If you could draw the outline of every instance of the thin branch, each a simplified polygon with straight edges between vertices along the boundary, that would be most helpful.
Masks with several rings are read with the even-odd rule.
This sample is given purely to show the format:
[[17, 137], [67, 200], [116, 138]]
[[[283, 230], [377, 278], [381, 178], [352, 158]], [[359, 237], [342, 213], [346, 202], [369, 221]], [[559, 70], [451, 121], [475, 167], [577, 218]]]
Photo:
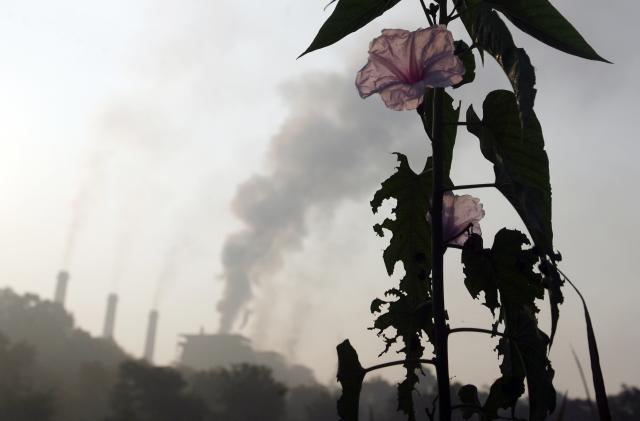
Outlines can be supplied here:
[[499, 332], [487, 329], [479, 328], [468, 327], [465, 327], [461, 328], [457, 328], [451, 329], [449, 330], [449, 334], [457, 333], [461, 332], [465, 332], [480, 333], [489, 334], [492, 336], [498, 336], [508, 338], [506, 334]]
[[456, 186], [446, 189], [448, 191], [461, 190], [466, 189], [487, 188], [497, 187], [498, 186], [494, 183], [485, 183], [481, 184], [477, 184], [463, 185]]
[[384, 363], [372, 366], [364, 369], [365, 373], [384, 368], [398, 365], [402, 365], [408, 363], [413, 363], [418, 362], [424, 364], [428, 364], [435, 365], [435, 360], [431, 359], [420, 359], [418, 360], [402, 360]]
[[433, 25], [435, 24], [429, 11], [424, 2], [424, 0], [420, 0], [421, 5], [424, 13], [431, 26], [435, 26]]

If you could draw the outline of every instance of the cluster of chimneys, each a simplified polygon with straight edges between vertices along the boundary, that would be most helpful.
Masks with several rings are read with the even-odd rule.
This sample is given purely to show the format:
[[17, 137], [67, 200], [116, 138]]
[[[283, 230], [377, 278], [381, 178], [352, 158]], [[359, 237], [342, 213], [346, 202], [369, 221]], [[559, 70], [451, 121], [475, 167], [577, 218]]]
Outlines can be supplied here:
[[[159, 314], [157, 310], [152, 309], [149, 314], [143, 357], [147, 362], [152, 362], [154, 352]], [[103, 328], [102, 337], [106, 339], [112, 340], [114, 335], [118, 295], [114, 293], [110, 293], [107, 298], [107, 304]], [[60, 271], [58, 275], [54, 295], [54, 302], [64, 307], [66, 295], [69, 279], [69, 275], [67, 271]]]

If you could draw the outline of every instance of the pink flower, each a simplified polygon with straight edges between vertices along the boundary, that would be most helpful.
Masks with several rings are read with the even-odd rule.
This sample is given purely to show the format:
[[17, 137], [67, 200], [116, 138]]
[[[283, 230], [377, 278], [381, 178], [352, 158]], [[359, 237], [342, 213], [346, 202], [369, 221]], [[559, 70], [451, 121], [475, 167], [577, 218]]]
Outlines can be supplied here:
[[[471, 234], [476, 234], [481, 235], [481, 230], [479, 222], [485, 215], [485, 213], [479, 199], [468, 195], [457, 196], [450, 192], [446, 192], [443, 196], [443, 208], [442, 212], [443, 228], [443, 238], [446, 244], [463, 246]], [[431, 221], [429, 213], [426, 220]]]
[[454, 55], [454, 44], [452, 35], [445, 26], [441, 25], [411, 32], [399, 29], [384, 29], [382, 35], [372, 40], [369, 47], [369, 58], [367, 63], [357, 74], [356, 85], [361, 97], [365, 98], [375, 93], [379, 93], [387, 107], [398, 111], [416, 109], [422, 101], [426, 87], [448, 87], [460, 82], [464, 73], [464, 66], [460, 59]]
[[471, 234], [476, 234], [481, 235], [481, 231], [479, 222], [485, 215], [485, 213], [479, 199], [468, 195], [457, 196], [450, 192], [446, 192], [443, 197], [443, 239], [448, 244], [463, 246]]

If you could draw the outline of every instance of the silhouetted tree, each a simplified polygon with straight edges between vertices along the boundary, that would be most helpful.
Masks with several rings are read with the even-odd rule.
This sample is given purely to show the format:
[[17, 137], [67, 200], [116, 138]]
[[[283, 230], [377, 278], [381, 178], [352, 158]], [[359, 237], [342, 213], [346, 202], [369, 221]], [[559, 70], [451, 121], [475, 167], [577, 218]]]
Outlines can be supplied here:
[[640, 420], [640, 389], [636, 387], [630, 387], [626, 385], [622, 385], [623, 390], [617, 395], [610, 398], [610, 404], [612, 407], [612, 417], [616, 420], [623, 421]]
[[142, 362], [128, 361], [121, 364], [118, 380], [112, 390], [110, 399], [112, 411], [112, 415], [108, 417], [106, 421], [203, 421], [207, 419], [207, 410], [203, 401], [185, 390], [186, 384], [180, 373], [174, 369], [163, 367], [154, 367]]
[[61, 421], [93, 421], [104, 418], [106, 414], [108, 392], [115, 381], [118, 365], [126, 359], [126, 354], [111, 340], [93, 337], [86, 332], [75, 327], [73, 317], [58, 303], [40, 299], [37, 295], [29, 294], [19, 295], [9, 289], [0, 289], [0, 331], [11, 341], [15, 343], [25, 342], [36, 349], [33, 364], [37, 374], [38, 381], [44, 388], [55, 390], [56, 410]]
[[286, 387], [274, 380], [270, 370], [265, 367], [243, 364], [233, 366], [229, 369], [223, 368], [193, 374], [190, 380], [192, 391], [202, 397], [217, 421], [251, 421], [255, 420], [270, 421], [277, 421], [284, 420], [285, 414], [285, 401]]
[[33, 365], [35, 353], [33, 347], [23, 343], [11, 344], [4, 336], [0, 335], [0, 420], [15, 421], [48, 421], [54, 419], [54, 397], [50, 391], [45, 391], [37, 389], [36, 375]]
[[287, 421], [324, 421], [337, 419], [336, 402], [337, 397], [329, 391], [325, 386], [318, 385], [312, 386], [298, 386], [290, 389], [287, 395]]

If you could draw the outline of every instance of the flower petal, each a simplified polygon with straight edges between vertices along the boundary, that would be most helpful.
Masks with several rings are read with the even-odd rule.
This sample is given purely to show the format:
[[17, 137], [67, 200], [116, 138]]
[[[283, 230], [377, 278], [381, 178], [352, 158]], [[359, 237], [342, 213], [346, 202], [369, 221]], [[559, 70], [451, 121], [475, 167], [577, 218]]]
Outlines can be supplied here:
[[479, 222], [485, 215], [485, 213], [479, 199], [469, 195], [457, 196], [448, 191], [443, 197], [443, 237], [446, 243], [463, 246], [471, 233], [482, 235]]
[[386, 106], [395, 110], [404, 110], [415, 109], [420, 105], [426, 87], [447, 87], [460, 82], [464, 73], [464, 65], [454, 53], [455, 48], [452, 35], [444, 26], [436, 26], [411, 32], [400, 29], [385, 29], [380, 36], [371, 41], [369, 49], [369, 58], [367, 64], [357, 73], [356, 86], [363, 99], [375, 93], [380, 93]]

